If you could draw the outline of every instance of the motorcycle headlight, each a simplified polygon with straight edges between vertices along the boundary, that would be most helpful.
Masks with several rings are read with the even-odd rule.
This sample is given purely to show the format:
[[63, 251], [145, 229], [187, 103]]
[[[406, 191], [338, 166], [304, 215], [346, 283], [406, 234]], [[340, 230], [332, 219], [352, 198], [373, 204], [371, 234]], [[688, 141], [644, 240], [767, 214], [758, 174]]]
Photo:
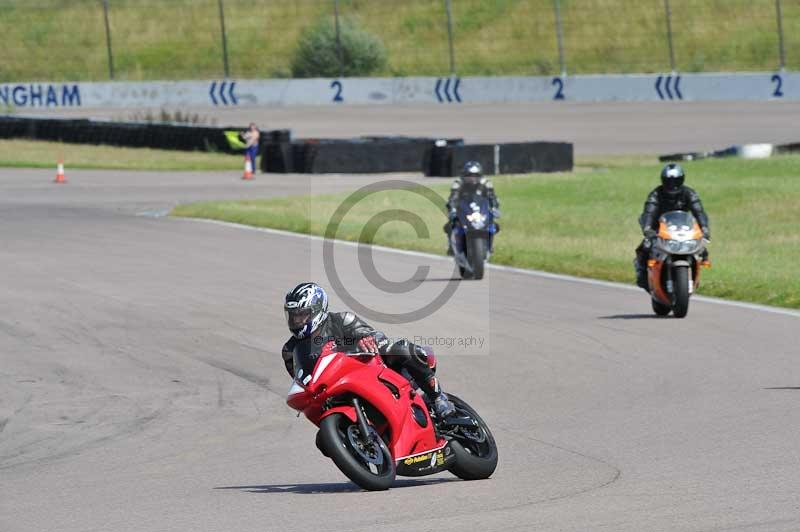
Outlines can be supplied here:
[[483, 228], [486, 222], [487, 216], [481, 213], [476, 211], [466, 217], [469, 222], [477, 229]]
[[697, 247], [698, 240], [689, 240], [683, 241], [671, 239], [667, 240], [662, 238], [661, 243], [663, 249], [670, 253], [679, 254], [688, 254], [693, 252]]
[[670, 239], [664, 241], [664, 247], [671, 253], [679, 253], [681, 248], [682, 243], [679, 241]]

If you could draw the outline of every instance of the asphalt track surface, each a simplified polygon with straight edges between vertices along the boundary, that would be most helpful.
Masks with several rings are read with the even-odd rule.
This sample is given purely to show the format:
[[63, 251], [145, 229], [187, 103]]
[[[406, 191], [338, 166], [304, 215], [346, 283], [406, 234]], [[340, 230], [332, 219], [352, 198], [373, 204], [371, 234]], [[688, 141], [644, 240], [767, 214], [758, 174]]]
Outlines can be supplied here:
[[[619, 154], [658, 154], [689, 151], [709, 151], [746, 143], [785, 143], [800, 142], [797, 124], [800, 113], [800, 102], [775, 102], [558, 103], [483, 105], [471, 104], [451, 105], [276, 107], [246, 108], [195, 108], [187, 111], [207, 121], [244, 128], [253, 120], [263, 129], [291, 129], [294, 137], [340, 138], [367, 135], [399, 135], [453, 138], [463, 138], [469, 143], [517, 142], [541, 140], [573, 142], [577, 156]], [[96, 109], [49, 109], [24, 111], [33, 115], [108, 118], [127, 120], [145, 115], [146, 110]], [[151, 113], [158, 115], [161, 109], [153, 109]]]
[[[492, 427], [500, 450], [500, 465], [491, 480], [464, 483], [448, 474], [399, 481], [388, 493], [365, 493], [356, 488], [313, 446], [314, 427], [284, 405], [289, 382], [278, 353], [286, 333], [280, 301], [287, 288], [310, 276], [328, 284], [317, 239], [158, 216], [175, 203], [208, 198], [258, 197], [351, 189], [377, 177], [262, 177], [248, 184], [223, 173], [172, 173], [68, 171], [68, 185], [52, 185], [52, 171], [0, 170], [0, 482], [0, 532], [76, 531], [290, 531], [317, 528], [334, 531], [413, 530], [800, 531], [800, 414], [799, 317], [693, 299], [687, 320], [654, 319], [643, 291], [491, 269], [483, 282], [458, 282], [452, 298], [438, 312], [410, 324], [378, 325], [394, 336], [426, 336], [453, 342], [440, 348], [440, 375], [446, 389], [468, 400]], [[389, 296], [364, 281], [353, 246], [336, 245], [337, 271], [352, 296], [374, 309], [405, 310], [421, 307], [448, 284], [453, 266], [446, 260], [374, 249], [376, 268], [387, 278], [401, 281], [425, 263], [431, 270], [410, 294]], [[342, 295], [333, 293], [332, 306], [342, 308]], [[468, 339], [486, 343], [459, 348]]]

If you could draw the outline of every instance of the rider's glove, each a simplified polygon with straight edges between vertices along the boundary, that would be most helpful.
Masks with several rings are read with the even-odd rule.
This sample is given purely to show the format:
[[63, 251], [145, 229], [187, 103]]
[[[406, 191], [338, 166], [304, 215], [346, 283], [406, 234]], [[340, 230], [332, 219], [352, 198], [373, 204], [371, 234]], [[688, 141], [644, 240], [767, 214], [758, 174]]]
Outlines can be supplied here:
[[366, 336], [359, 340], [357, 345], [361, 352], [368, 353], [378, 353], [378, 346], [376, 340], [374, 336]]
[[501, 217], [501, 213], [499, 209], [495, 208], [493, 208], [491, 212], [492, 212], [492, 216], [495, 218], [499, 218]]
[[654, 238], [657, 234], [657, 232], [653, 229], [649, 227], [645, 229], [644, 228], [643, 233], [645, 238], [649, 240], [650, 239]]
[[711, 240], [710, 235], [710, 229], [707, 227], [702, 227], [703, 238], [708, 241], [710, 241]]

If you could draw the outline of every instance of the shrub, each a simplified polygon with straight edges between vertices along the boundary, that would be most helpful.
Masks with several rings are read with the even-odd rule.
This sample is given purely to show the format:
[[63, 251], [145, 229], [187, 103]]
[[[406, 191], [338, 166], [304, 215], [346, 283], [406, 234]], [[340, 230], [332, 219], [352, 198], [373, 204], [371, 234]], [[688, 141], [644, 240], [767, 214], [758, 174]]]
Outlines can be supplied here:
[[[326, 18], [304, 31], [300, 37], [291, 64], [292, 77], [301, 78], [321, 77], [328, 78], [338, 77], [340, 73], [339, 66], [339, 53], [337, 45], [335, 24], [331, 20]], [[378, 37], [358, 28], [353, 22], [346, 18], [340, 20], [340, 37], [342, 52], [343, 76], [366, 76], [386, 68], [387, 62], [387, 54], [382, 42]]]

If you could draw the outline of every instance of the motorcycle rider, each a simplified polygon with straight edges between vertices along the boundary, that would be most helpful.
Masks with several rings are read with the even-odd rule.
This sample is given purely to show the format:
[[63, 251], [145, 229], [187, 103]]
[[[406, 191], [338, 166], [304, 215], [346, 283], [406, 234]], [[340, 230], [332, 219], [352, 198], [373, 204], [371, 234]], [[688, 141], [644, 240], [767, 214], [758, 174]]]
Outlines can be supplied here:
[[[666, 212], [677, 210], [691, 212], [701, 227], [703, 238], [710, 241], [709, 221], [697, 192], [683, 184], [685, 179], [685, 172], [679, 164], [669, 163], [662, 169], [660, 177], [662, 184], [651, 192], [646, 199], [643, 212], [640, 216], [639, 220], [645, 240], [636, 248], [636, 257], [634, 261], [637, 281], [637, 286], [648, 290], [646, 262], [648, 258], [651, 240], [656, 236], [660, 216]], [[708, 253], [705, 249], [702, 258], [704, 262], [707, 261]]]
[[[447, 255], [453, 255], [452, 245], [450, 235], [457, 220], [457, 205], [460, 197], [471, 197], [475, 195], [485, 196], [489, 201], [494, 219], [501, 217], [499, 202], [495, 193], [493, 184], [489, 178], [483, 177], [482, 165], [476, 161], [470, 161], [465, 164], [460, 177], [456, 178], [451, 186], [450, 195], [446, 203], [448, 211], [448, 221], [443, 228], [448, 240]], [[498, 231], [500, 225], [495, 224]]]
[[379, 354], [387, 366], [399, 372], [404, 368], [425, 393], [426, 400], [432, 404], [437, 416], [441, 419], [455, 413], [455, 407], [442, 391], [435, 373], [436, 365], [434, 357], [429, 355], [423, 348], [406, 340], [392, 341], [351, 312], [328, 312], [328, 298], [323, 288], [314, 282], [306, 282], [298, 285], [286, 294], [284, 308], [288, 326], [293, 336], [283, 345], [282, 356], [287, 370], [294, 379], [293, 364], [293, 349], [298, 342], [309, 340], [321, 345], [332, 340], [345, 351], [359, 351]]

